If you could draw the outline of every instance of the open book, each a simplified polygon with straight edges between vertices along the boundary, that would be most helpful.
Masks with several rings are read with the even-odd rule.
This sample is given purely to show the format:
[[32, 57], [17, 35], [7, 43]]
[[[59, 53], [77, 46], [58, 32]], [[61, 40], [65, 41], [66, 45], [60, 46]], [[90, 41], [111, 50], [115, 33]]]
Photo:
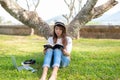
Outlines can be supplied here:
[[49, 44], [45, 44], [47, 45], [44, 45], [45, 50], [46, 49], [50, 48], [54, 49], [58, 48], [59, 49], [63, 49], [65, 47], [63, 45], [57, 44], [56, 44], [53, 46]]

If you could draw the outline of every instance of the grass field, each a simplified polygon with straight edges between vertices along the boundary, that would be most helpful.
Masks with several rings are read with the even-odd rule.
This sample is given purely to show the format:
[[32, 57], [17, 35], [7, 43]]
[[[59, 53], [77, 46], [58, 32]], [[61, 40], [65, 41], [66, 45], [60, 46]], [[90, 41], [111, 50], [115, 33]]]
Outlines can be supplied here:
[[[82, 39], [84, 38], [77, 40], [73, 40], [73, 49], [71, 55], [71, 62], [68, 68], [61, 68], [58, 73], [58, 77], [57, 80], [120, 80], [120, 40], [108, 39]], [[41, 77], [42, 70], [41, 65], [42, 67], [43, 58], [44, 56], [42, 52], [43, 48], [43, 44], [47, 43], [45, 42], [47, 41], [43, 38], [36, 36], [16, 36], [4, 35], [0, 35], [0, 80], [39, 80], [40, 75]], [[23, 70], [19, 72], [13, 67], [10, 55], [14, 55], [17, 61], [17, 63], [20, 67], [22, 61], [29, 59], [31, 59], [31, 58], [36, 60], [36, 64], [35, 64], [31, 66], [38, 70], [37, 72], [33, 73], [29, 71], [25, 70]], [[52, 69], [50, 69], [48, 73], [47, 79], [50, 76]]]

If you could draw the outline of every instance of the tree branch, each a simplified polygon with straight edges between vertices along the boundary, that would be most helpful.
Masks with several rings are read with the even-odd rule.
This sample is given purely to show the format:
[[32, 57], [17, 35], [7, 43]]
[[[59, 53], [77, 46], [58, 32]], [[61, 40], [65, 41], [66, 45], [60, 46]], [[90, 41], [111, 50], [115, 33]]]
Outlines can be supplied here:
[[107, 11], [116, 5], [117, 3], [118, 5], [118, 2], [114, 0], [110, 0], [106, 2], [106, 3], [94, 8], [93, 11], [93, 18], [97, 18], [101, 16], [103, 14], [105, 14], [103, 13]]
[[69, 7], [69, 5], [66, 0], [64, 0], [65, 4]]
[[48, 38], [51, 33], [51, 30], [47, 23], [42, 20], [34, 10], [34, 12], [32, 11], [28, 11], [20, 7], [17, 3], [12, 0], [0, 0], [0, 3], [3, 8], [14, 17], [18, 20], [22, 22], [23, 24], [28, 25], [28, 26], [33, 28], [39, 31], [38, 34], [38, 35], [43, 36], [46, 38]]
[[[77, 35], [79, 31], [81, 26], [86, 24], [87, 22], [91, 20], [92, 16], [91, 17], [91, 12], [98, 0], [88, 0], [84, 6], [81, 10], [80, 12], [79, 10], [79, 12], [75, 17], [70, 23], [68, 26], [68, 29], [67, 29], [69, 33], [69, 36], [74, 37], [72, 38], [78, 37], [75, 35]], [[71, 35], [72, 35], [73, 36], [71, 36]]]

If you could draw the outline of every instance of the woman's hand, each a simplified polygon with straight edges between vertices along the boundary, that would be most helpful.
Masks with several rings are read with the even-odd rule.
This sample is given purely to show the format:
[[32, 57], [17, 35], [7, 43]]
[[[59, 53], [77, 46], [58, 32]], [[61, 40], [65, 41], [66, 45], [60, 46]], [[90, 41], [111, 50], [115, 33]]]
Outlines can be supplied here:
[[48, 48], [44, 48], [43, 53], [45, 54], [47, 49]]
[[64, 49], [62, 50], [64, 55], [69, 56], [70, 56], [70, 52], [69, 54], [66, 49]]

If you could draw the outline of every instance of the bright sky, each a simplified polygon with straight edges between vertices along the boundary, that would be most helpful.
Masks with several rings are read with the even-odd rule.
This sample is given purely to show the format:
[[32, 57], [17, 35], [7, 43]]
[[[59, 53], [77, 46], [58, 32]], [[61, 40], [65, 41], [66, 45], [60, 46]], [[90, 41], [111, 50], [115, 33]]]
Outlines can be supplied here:
[[[51, 18], [59, 15], [68, 13], [68, 10], [64, 2], [64, 0], [40, 0], [40, 3], [38, 8], [37, 9], [38, 14], [43, 20], [47, 20]], [[4, 19], [5, 20], [10, 20], [14, 23], [18, 23], [18, 21], [16, 20], [11, 16], [2, 8], [1, 7], [0, 5], [0, 17], [1, 15]], [[110, 14], [114, 13], [118, 11], [120, 11], [120, 0], [116, 0], [119, 1], [119, 4], [118, 4], [110, 10], [107, 12], [106, 13], [106, 14]], [[24, 7], [25, 7], [26, 4], [23, 2], [26, 0], [20, 1], [22, 0], [18, 0], [20, 5]], [[99, 5], [107, 1], [108, 0], [99, 0], [97, 4], [98, 5]], [[84, 0], [83, 0], [84, 2], [86, 1]]]

